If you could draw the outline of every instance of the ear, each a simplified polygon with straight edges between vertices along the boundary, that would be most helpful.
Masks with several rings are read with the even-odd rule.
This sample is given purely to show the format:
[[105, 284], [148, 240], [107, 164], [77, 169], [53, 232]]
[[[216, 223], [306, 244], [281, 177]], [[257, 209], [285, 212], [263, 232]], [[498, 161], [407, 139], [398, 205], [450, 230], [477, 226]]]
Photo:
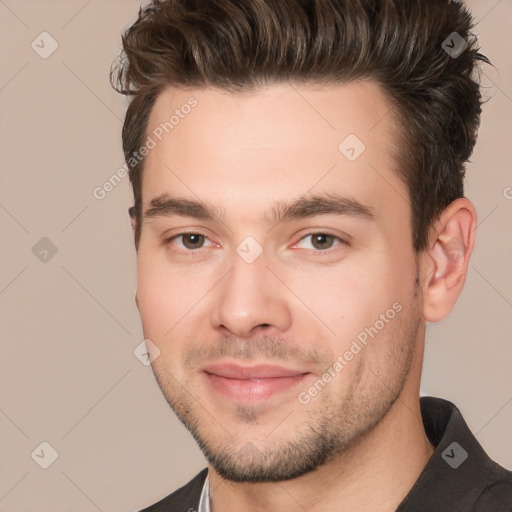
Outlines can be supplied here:
[[136, 224], [136, 217], [135, 206], [131, 206], [128, 210], [128, 212], [130, 219], [132, 231], [133, 233], [135, 232]]
[[454, 306], [463, 288], [468, 269], [470, 257], [474, 246], [477, 219], [475, 207], [471, 201], [466, 198], [461, 198], [452, 202], [443, 212], [431, 230], [429, 240], [429, 249], [422, 254], [424, 274], [423, 299], [423, 316], [426, 322], [438, 322], [447, 316]]
[[128, 210], [132, 232], [134, 236], [134, 238], [136, 250], [138, 250], [138, 245], [135, 239], [135, 234], [137, 226], [137, 218], [135, 208], [135, 206], [131, 206]]

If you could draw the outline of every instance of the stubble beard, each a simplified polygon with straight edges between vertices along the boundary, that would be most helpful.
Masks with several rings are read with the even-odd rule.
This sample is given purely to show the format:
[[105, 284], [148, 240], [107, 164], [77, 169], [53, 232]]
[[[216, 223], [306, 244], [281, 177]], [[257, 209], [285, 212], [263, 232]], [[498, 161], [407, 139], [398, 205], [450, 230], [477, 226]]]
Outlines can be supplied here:
[[[282, 419], [289, 415], [295, 419], [298, 413], [303, 413], [304, 421], [295, 431], [286, 430], [286, 421], [262, 441], [260, 432], [257, 439], [237, 439], [229, 432], [237, 430], [236, 425], [257, 426], [262, 416], [262, 408], [254, 406], [238, 406], [235, 410], [236, 423], [222, 425], [213, 415], [211, 410], [201, 397], [197, 399], [163, 367], [155, 362], [152, 366], [155, 377], [167, 401], [179, 419], [191, 433], [207, 460], [222, 478], [235, 482], [275, 482], [293, 479], [308, 473], [326, 464], [357, 443], [360, 438], [375, 427], [389, 411], [402, 392], [411, 367], [421, 316], [421, 309], [413, 298], [414, 303], [388, 334], [388, 343], [393, 340], [385, 375], [378, 375], [363, 357], [357, 356], [349, 363], [357, 365], [353, 370], [353, 377], [342, 397], [338, 397], [327, 387], [311, 402], [312, 406], [308, 408], [300, 404], [294, 394], [289, 409], [283, 408]], [[372, 387], [361, 387], [361, 382], [372, 379]], [[271, 431], [273, 427], [269, 425], [265, 431]], [[370, 343], [379, 343], [378, 338]], [[268, 345], [265, 352], [268, 356]]]

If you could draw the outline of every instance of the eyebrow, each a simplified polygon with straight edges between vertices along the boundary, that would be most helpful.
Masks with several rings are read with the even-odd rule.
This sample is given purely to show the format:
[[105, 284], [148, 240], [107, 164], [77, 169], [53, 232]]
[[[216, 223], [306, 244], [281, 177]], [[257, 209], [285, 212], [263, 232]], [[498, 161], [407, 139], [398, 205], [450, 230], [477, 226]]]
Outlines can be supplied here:
[[354, 199], [333, 194], [322, 194], [302, 197], [292, 202], [280, 202], [275, 205], [269, 218], [273, 224], [321, 215], [325, 215], [348, 216], [369, 221], [376, 221], [376, 215], [373, 208]]
[[[354, 199], [333, 194], [316, 194], [302, 197], [291, 202], [279, 202], [274, 205], [269, 216], [265, 216], [267, 222], [274, 224], [322, 215], [348, 216], [368, 221], [376, 221], [376, 215], [373, 208]], [[207, 221], [218, 221], [223, 219], [223, 212], [212, 205], [202, 201], [178, 197], [171, 197], [165, 193], [149, 201], [149, 207], [144, 213], [144, 218], [166, 217], [175, 215], [189, 217]]]
[[198, 200], [193, 200], [185, 198], [175, 197], [171, 197], [166, 194], [163, 194], [149, 201], [149, 207], [143, 214], [144, 218], [165, 217], [176, 215], [181, 216], [191, 217], [203, 220], [208, 220], [212, 221], [218, 219], [222, 219], [223, 215], [221, 211], [206, 203]]

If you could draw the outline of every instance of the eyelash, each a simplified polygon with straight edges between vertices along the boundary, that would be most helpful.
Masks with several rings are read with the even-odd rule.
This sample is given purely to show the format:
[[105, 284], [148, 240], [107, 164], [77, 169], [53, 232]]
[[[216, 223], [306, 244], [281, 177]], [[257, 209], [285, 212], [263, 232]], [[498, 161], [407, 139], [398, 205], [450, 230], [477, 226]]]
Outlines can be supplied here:
[[[316, 235], [323, 235], [332, 236], [338, 243], [332, 247], [324, 250], [307, 249], [313, 254], [318, 255], [331, 254], [337, 251], [336, 247], [341, 246], [346, 246], [349, 244], [339, 236], [327, 232], [315, 231], [304, 235], [294, 246], [309, 237]], [[171, 245], [173, 241], [185, 235], [198, 235], [203, 236], [205, 239], [209, 240], [208, 236], [204, 233], [200, 231], [188, 231], [179, 233], [168, 238], [163, 241], [164, 246]], [[177, 252], [191, 254], [198, 253], [207, 247], [201, 247], [196, 249], [178, 249]]]
[[302, 237], [300, 239], [294, 246], [299, 244], [302, 241], [309, 237], [317, 235], [324, 235], [328, 236], [333, 237], [335, 242], [338, 241], [332, 247], [323, 250], [307, 249], [312, 255], [317, 256], [327, 255], [332, 254], [338, 251], [343, 247], [349, 245], [345, 240], [338, 236], [328, 232], [315, 231], [308, 233]]
[[[185, 231], [187, 232], [182, 232], [172, 236], [168, 238], [163, 241], [164, 245], [170, 245], [174, 240], [184, 236], [185, 235], [199, 235], [204, 237], [204, 238], [209, 240], [208, 236], [204, 233], [200, 231]], [[196, 249], [178, 249], [178, 252], [185, 253], [195, 253], [200, 251], [206, 247], [201, 247]]]

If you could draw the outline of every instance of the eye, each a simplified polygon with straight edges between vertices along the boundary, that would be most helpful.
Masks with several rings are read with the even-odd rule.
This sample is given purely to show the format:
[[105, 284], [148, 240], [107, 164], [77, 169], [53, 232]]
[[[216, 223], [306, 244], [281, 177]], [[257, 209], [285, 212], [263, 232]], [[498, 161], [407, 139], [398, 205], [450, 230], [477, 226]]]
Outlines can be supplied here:
[[311, 249], [318, 251], [325, 251], [332, 248], [334, 246], [339, 245], [345, 243], [342, 239], [334, 235], [326, 233], [311, 233], [302, 238], [297, 245], [302, 248]]
[[187, 251], [191, 251], [203, 248], [206, 242], [210, 242], [209, 245], [214, 245], [206, 236], [200, 233], [186, 232], [175, 235], [170, 238], [166, 240], [166, 244], [174, 244], [176, 243], [179, 249]]

